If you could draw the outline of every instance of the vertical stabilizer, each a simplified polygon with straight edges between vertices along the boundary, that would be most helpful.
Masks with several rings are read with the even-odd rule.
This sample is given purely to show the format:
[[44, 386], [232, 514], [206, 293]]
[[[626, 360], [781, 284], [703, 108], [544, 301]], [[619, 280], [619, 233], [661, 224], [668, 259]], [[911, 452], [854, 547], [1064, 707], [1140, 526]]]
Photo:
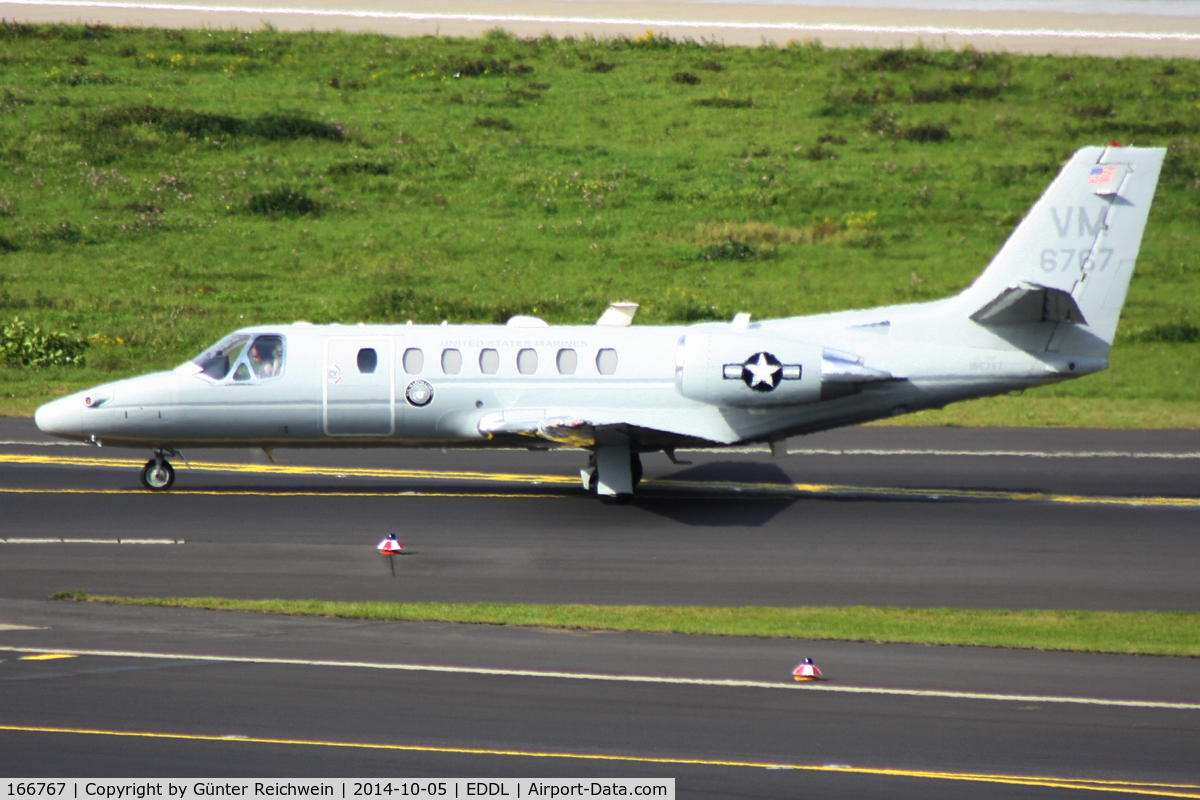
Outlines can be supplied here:
[[1165, 148], [1087, 147], [1076, 152], [976, 281], [963, 295], [976, 309], [971, 317], [981, 324], [1056, 323], [1047, 351], [1106, 353], [1113, 340], [1157, 184]]

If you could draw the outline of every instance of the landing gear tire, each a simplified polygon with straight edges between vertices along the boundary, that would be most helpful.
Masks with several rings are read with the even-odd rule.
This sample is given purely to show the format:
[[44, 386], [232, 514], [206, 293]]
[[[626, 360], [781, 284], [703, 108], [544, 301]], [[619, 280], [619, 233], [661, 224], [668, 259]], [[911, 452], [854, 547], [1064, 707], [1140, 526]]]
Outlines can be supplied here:
[[175, 470], [166, 460], [158, 461], [152, 459], [146, 463], [141, 472], [141, 482], [146, 489], [153, 491], [165, 491], [171, 488], [175, 479]]

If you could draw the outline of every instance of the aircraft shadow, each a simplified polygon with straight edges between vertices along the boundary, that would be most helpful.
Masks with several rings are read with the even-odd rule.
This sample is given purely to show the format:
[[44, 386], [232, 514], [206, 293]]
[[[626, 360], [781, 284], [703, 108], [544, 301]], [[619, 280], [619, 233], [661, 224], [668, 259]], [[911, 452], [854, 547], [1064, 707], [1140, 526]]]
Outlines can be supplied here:
[[[633, 504], [638, 508], [689, 526], [704, 527], [759, 527], [765, 525], [800, 498], [754, 496], [755, 485], [767, 484], [789, 486], [794, 482], [777, 464], [739, 461], [708, 463], [657, 476], [658, 485], [653, 479], [644, 486], [644, 493], [635, 497]], [[705, 483], [726, 484], [719, 497], [703, 496]], [[736, 485], [746, 485], [748, 496], [738, 497]], [[684, 487], [678, 484], [697, 484]]]
[[685, 497], [673, 498], [646, 496], [635, 497], [631, 504], [637, 508], [688, 526], [699, 527], [760, 527], [769, 523], [773, 518], [796, 502], [796, 498], [732, 497], [728, 495], [720, 498], [706, 497]]
[[701, 482], [726, 482], [738, 484], [779, 484], [789, 486], [795, 482], [776, 463], [768, 462], [728, 461], [730, 462], [711, 462], [659, 476], [659, 480], [670, 481]]

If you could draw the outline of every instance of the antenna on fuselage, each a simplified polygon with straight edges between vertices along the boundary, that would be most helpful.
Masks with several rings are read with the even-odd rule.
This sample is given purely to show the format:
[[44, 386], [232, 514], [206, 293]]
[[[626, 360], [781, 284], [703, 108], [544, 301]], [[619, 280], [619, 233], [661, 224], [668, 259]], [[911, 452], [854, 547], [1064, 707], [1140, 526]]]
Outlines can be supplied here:
[[595, 324], [599, 326], [630, 326], [640, 304], [629, 301], [612, 302]]

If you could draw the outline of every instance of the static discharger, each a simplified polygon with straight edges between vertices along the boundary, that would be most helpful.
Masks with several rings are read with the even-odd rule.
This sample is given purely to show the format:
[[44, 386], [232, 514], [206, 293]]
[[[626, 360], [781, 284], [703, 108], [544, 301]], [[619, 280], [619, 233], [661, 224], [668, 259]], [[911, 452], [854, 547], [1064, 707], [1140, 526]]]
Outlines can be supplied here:
[[394, 560], [394, 556], [402, 553], [403, 549], [403, 545], [398, 541], [395, 533], [389, 533], [386, 537], [377, 544], [377, 550], [381, 556], [387, 559], [392, 576], [395, 577]]
[[812, 658], [805, 657], [802, 662], [795, 667], [792, 673], [795, 681], [816, 681], [821, 680], [821, 672], [815, 665]]

